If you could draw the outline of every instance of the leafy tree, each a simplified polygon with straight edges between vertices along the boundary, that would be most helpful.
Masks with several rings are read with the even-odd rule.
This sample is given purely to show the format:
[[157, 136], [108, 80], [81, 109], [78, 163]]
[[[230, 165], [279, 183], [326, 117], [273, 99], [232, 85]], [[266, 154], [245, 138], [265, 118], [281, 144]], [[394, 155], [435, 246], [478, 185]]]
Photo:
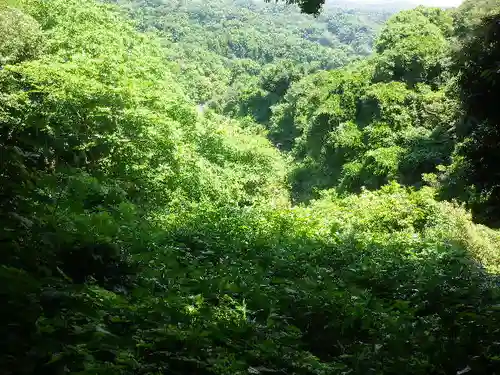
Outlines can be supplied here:
[[[437, 165], [448, 162], [454, 142], [452, 128], [456, 114], [456, 101], [446, 95], [449, 90], [446, 86], [437, 91], [438, 83], [430, 85], [414, 82], [409, 85], [409, 78], [401, 76], [398, 81], [393, 77], [385, 82], [379, 82], [381, 56], [385, 56], [392, 63], [398, 62], [388, 57], [383, 50], [382, 55], [376, 55], [371, 60], [354, 64], [343, 69], [328, 73], [324, 72], [311, 75], [292, 85], [282, 103], [273, 106], [273, 116], [269, 125], [271, 140], [285, 146], [299, 163], [290, 176], [296, 199], [307, 200], [315, 195], [315, 191], [336, 186], [340, 192], [358, 192], [364, 186], [371, 189], [376, 189], [393, 179], [415, 186], [423, 185], [422, 174], [434, 172]], [[416, 11], [415, 18], [423, 17], [421, 11]], [[414, 74], [415, 70], [409, 69], [408, 74]], [[353, 142], [350, 148], [344, 142]], [[391, 45], [397, 42], [386, 42]]]
[[6, 64], [18, 63], [23, 60], [30, 59], [34, 57], [41, 52], [42, 36], [40, 25], [31, 17], [23, 13], [15, 8], [0, 6], [0, 33], [4, 36], [0, 42], [0, 67]]
[[454, 32], [457, 38], [461, 39], [469, 37], [472, 34], [474, 34], [474, 30], [481, 22], [484, 17], [494, 15], [498, 7], [498, 3], [494, 0], [476, 0], [478, 1], [465, 0], [452, 14], [454, 21]]
[[417, 83], [436, 83], [446, 66], [445, 56], [448, 51], [448, 44], [445, 37], [450, 35], [451, 17], [447, 17], [442, 11], [426, 12], [424, 7], [416, 10], [402, 12], [393, 17], [385, 26], [376, 43], [376, 49], [378, 53], [374, 81], [402, 81], [411, 86]]
[[[287, 4], [298, 4], [300, 8], [304, 13], [311, 14], [318, 14], [320, 11], [322, 6], [325, 2], [325, 0], [285, 0]], [[266, 1], [270, 1], [272, 0], [268, 0]]]
[[478, 220], [497, 226], [499, 222], [499, 198], [500, 188], [497, 167], [497, 144], [499, 140], [497, 125], [500, 119], [496, 104], [496, 94], [499, 89], [497, 81], [498, 71], [498, 60], [500, 56], [500, 47], [498, 43], [499, 29], [499, 13], [495, 15], [486, 17], [475, 29], [473, 33], [464, 40], [460, 50], [455, 54], [455, 67], [458, 73], [457, 85], [462, 105], [463, 118], [457, 127], [457, 132], [460, 142], [454, 154], [454, 163], [448, 171], [446, 186], [444, 192], [445, 196], [457, 196], [469, 202]]

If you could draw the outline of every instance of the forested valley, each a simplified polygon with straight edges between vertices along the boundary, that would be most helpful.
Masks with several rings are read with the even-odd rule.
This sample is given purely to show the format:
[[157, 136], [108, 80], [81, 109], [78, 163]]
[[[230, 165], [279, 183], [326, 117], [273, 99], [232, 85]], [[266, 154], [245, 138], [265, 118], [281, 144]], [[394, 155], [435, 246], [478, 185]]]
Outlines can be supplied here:
[[467, 375], [500, 374], [500, 128], [500, 3], [496, 0], [466, 0], [460, 7], [447, 9], [420, 7], [398, 11], [393, 7], [366, 7], [314, 0], [98, 0], [0, 0], [0, 297], [2, 302], [0, 373], [8, 375], [160, 375], [349, 375]]

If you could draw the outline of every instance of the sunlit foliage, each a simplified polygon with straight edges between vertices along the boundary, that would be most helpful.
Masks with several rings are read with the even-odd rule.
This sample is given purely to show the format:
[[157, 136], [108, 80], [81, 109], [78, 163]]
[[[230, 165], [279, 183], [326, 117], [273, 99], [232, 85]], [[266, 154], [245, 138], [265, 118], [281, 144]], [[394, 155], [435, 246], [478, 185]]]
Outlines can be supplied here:
[[[426, 181], [441, 189], [439, 177], [428, 173], [450, 158], [460, 100], [465, 116], [475, 116], [475, 102], [453, 95], [446, 58], [437, 64], [435, 52], [446, 54], [451, 33], [447, 14], [421, 8], [395, 17], [386, 27], [395, 34], [407, 16], [443, 45], [423, 45], [416, 55], [419, 81], [396, 72], [412, 70], [404, 61], [391, 78], [376, 79], [381, 57], [393, 48], [403, 55], [410, 52], [402, 38], [390, 33], [395, 42], [378, 41], [379, 55], [336, 71], [310, 72], [291, 59], [267, 66], [251, 58], [236, 59], [227, 80], [250, 83], [259, 96], [240, 90], [231, 106], [221, 100], [237, 119], [222, 116], [206, 106], [197, 106], [185, 86], [195, 71], [180, 67], [171, 44], [165, 44], [165, 34], [139, 33], [137, 21], [128, 21], [122, 9], [90, 0], [23, 0], [0, 8], [0, 149], [0, 219], [2, 324], [0, 328], [0, 367], [6, 375], [57, 374], [103, 375], [172, 374], [222, 375], [439, 374], [497, 374], [500, 356], [499, 233], [472, 222], [471, 214], [457, 204], [437, 200], [436, 188], [423, 185], [420, 175], [427, 172]], [[494, 80], [482, 79], [467, 63], [455, 81], [462, 91], [495, 88]], [[496, 49], [474, 49], [482, 39], [476, 36], [463, 49], [464, 55], [491, 69], [489, 58]], [[291, 204], [289, 186], [297, 199], [317, 198], [307, 205]], [[200, 57], [194, 52], [181, 57], [195, 65]], [[455, 152], [466, 161], [474, 161], [474, 154]], [[485, 112], [484, 123], [495, 120], [494, 112]], [[205, 80], [209, 69], [198, 72]]]

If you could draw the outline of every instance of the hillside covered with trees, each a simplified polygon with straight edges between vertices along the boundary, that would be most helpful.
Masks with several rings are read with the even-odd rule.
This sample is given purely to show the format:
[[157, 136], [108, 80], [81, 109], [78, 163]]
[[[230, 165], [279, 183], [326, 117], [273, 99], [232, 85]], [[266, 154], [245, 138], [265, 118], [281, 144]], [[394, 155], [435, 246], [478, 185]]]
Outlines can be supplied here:
[[[2, 253], [0, 272], [2, 311], [0, 367], [6, 375], [52, 374], [111, 375], [125, 374], [268, 375], [498, 374], [500, 370], [500, 231], [500, 209], [497, 142], [500, 9], [496, 0], [467, 1], [458, 9], [445, 10], [420, 7], [390, 16], [387, 12], [324, 7], [318, 18], [299, 14], [298, 8], [246, 0], [180, 1], [0, 0], [0, 246]], [[322, 1], [298, 0], [305, 13], [317, 13]]]
[[269, 71], [284, 73], [296, 65], [295, 70], [303, 75], [305, 71], [337, 68], [360, 56], [371, 54], [376, 33], [391, 14], [390, 10], [367, 11], [356, 9], [329, 8], [316, 18], [300, 12], [298, 8], [279, 3], [270, 4], [252, 0], [211, 0], [205, 1], [155, 0], [107, 0], [121, 6], [131, 18], [135, 20], [139, 31], [153, 31], [159, 35], [169, 60], [177, 62], [179, 79], [189, 95], [201, 104], [225, 94], [231, 88], [247, 85], [249, 81]]

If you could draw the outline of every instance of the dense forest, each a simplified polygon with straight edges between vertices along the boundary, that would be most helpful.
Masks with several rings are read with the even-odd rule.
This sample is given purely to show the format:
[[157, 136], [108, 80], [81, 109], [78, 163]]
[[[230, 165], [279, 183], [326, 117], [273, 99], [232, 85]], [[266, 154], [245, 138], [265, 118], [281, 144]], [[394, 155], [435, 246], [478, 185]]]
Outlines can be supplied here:
[[391, 9], [342, 7], [311, 0], [264, 3], [256, 0], [0, 0], [0, 238], [2, 254], [0, 273], [2, 311], [0, 369], [5, 375], [121, 375], [157, 374], [238, 375], [369, 375], [392, 374], [479, 375], [500, 373], [500, 226], [499, 111], [500, 5], [497, 0], [467, 0], [458, 9], [418, 8], [393, 13]]
[[375, 34], [391, 14], [390, 10], [369, 11], [333, 8], [327, 9], [317, 18], [300, 13], [298, 9], [281, 4], [268, 4], [251, 0], [218, 0], [196, 1], [166, 0], [107, 0], [121, 6], [131, 18], [135, 20], [139, 31], [153, 31], [160, 37], [168, 59], [178, 63], [179, 83], [183, 84], [184, 91], [200, 103], [204, 104], [240, 87], [249, 85], [250, 80], [257, 86], [260, 80], [269, 80], [280, 74], [294, 75], [296, 79], [309, 72], [321, 69], [334, 69], [345, 65], [356, 57], [365, 56], [371, 53]]

